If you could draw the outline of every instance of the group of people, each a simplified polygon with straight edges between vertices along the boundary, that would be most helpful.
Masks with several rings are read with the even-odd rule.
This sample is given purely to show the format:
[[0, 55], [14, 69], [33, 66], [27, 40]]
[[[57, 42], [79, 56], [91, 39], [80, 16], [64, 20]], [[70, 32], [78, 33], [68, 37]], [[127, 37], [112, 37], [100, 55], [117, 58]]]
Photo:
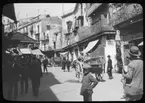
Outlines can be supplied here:
[[69, 73], [70, 70], [71, 62], [67, 59], [64, 57], [63, 56], [62, 63], [62, 69], [65, 73], [66, 67]]
[[[129, 63], [127, 67], [127, 71], [126, 71], [123, 69], [122, 73], [123, 79], [122, 79], [124, 91], [124, 94], [123, 99], [124, 97], [127, 101], [131, 101], [140, 100], [142, 98], [143, 94], [143, 61], [140, 57], [141, 54], [138, 47], [136, 46], [132, 46], [128, 52], [129, 53], [129, 57], [126, 57], [129, 59]], [[82, 85], [81, 89], [80, 94], [81, 95], [84, 97], [84, 101], [92, 101], [93, 88], [97, 85], [99, 81], [91, 75], [91, 68], [92, 68], [89, 64], [83, 63], [83, 67], [82, 65], [83, 70]], [[111, 61], [110, 56], [108, 56], [108, 62], [107, 71], [109, 78], [109, 79], [113, 79], [112, 72], [112, 59]]]
[[[32, 88], [33, 96], [37, 97], [39, 93], [40, 81], [41, 76], [42, 78], [41, 62], [39, 58], [38, 58], [34, 55], [15, 55], [7, 54], [7, 58], [5, 58], [5, 60], [3, 64], [3, 70], [6, 71], [3, 75], [7, 75], [6, 80], [6, 81], [8, 85], [8, 100], [16, 100], [19, 95], [18, 87], [19, 81], [20, 83], [20, 87], [21, 87], [20, 91], [20, 95], [23, 95], [28, 93], [29, 83], [28, 83], [30, 78], [32, 84]], [[14, 96], [13, 94], [14, 92]]]

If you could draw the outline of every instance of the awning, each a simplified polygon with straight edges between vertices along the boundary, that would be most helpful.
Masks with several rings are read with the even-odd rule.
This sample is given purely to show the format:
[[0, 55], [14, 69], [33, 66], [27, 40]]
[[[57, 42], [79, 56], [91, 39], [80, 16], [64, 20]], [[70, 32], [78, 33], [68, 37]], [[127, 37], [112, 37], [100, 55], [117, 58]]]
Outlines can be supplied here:
[[28, 48], [21, 48], [20, 51], [22, 54], [32, 54], [31, 50]]
[[139, 46], [143, 46], [143, 41], [138, 45]]
[[90, 52], [90, 57], [95, 57], [93, 58], [97, 57], [104, 56], [105, 52], [104, 54], [105, 51], [103, 46], [101, 45], [99, 45], [91, 54]]
[[90, 42], [86, 48], [82, 51], [85, 55], [87, 53], [92, 49], [93, 49], [93, 47], [97, 44], [99, 40], [97, 38], [97, 40]]
[[36, 50], [32, 50], [32, 54], [37, 55], [45, 55], [38, 49], [34, 49]]
[[11, 39], [12, 40], [20, 40], [20, 42], [31, 43], [37, 43], [37, 41], [19, 32], [15, 32], [17, 33], [14, 33]]
[[61, 55], [65, 55], [69, 52], [62, 52], [64, 53], [60, 53]]

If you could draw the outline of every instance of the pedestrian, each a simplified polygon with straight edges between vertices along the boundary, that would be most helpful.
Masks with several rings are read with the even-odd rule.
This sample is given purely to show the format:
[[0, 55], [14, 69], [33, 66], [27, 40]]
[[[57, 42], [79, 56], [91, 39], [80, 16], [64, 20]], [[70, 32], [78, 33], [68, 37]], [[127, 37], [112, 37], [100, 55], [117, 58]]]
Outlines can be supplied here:
[[[20, 77], [19, 76], [19, 70], [18, 66], [16, 62], [16, 57], [9, 56], [11, 57], [9, 59], [8, 57], [8, 62], [6, 66], [6, 67], [8, 70], [8, 75], [7, 73], [8, 79], [8, 100], [16, 100], [18, 96], [18, 82]], [[13, 95], [14, 92], [14, 97]]]
[[29, 74], [29, 70], [30, 66], [29, 61], [26, 55], [22, 55], [21, 60], [20, 67], [21, 73], [20, 71], [21, 75], [21, 79], [20, 81], [21, 87], [21, 95], [28, 93], [28, 82]]
[[98, 82], [90, 73], [91, 66], [87, 64], [83, 64], [84, 73], [82, 81], [82, 85], [80, 95], [82, 95], [85, 102], [86, 101], [92, 101], [93, 88], [98, 84]]
[[80, 56], [76, 62], [76, 72], [78, 80], [81, 82], [83, 75], [83, 60]]
[[43, 61], [43, 66], [44, 72], [45, 74], [45, 70], [48, 74], [47, 66], [48, 64], [48, 61], [46, 57], [45, 58]]
[[108, 55], [108, 62], [107, 71], [109, 78], [109, 79], [113, 79], [112, 72], [113, 67], [112, 66], [112, 61], [110, 57], [110, 55]]
[[66, 59], [67, 58], [63, 57], [62, 64], [62, 69], [65, 73], [66, 63]]
[[32, 88], [33, 96], [38, 97], [39, 93], [40, 81], [41, 76], [42, 78], [41, 64], [40, 63], [34, 55], [31, 60], [31, 67], [30, 71], [31, 75], [30, 77], [32, 85]]
[[[131, 60], [130, 61], [127, 67], [127, 71], [128, 70], [126, 74], [124, 73], [126, 72], [122, 71], [122, 74], [124, 78], [132, 80], [131, 81], [129, 84], [125, 84], [124, 89], [124, 93], [126, 97], [129, 96], [133, 97], [137, 100], [140, 100], [143, 94], [143, 61], [140, 57], [141, 54], [137, 46], [132, 46], [128, 52]], [[131, 100], [129, 97], [128, 100]], [[140, 97], [138, 98], [136, 98], [136, 97]]]
[[66, 65], [68, 72], [70, 71], [70, 67], [71, 63], [69, 60], [70, 59], [67, 59], [66, 64]]

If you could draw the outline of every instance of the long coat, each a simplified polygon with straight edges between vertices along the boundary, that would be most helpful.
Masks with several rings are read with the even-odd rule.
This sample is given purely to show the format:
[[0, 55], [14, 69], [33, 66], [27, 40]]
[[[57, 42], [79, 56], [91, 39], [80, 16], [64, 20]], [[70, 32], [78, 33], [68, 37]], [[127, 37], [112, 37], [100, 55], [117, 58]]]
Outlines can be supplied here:
[[42, 73], [41, 66], [40, 62], [36, 59], [35, 60], [31, 60], [30, 68], [31, 66], [30, 70], [31, 76], [29, 76], [33, 79], [34, 78], [38, 78], [42, 77]]
[[125, 78], [131, 79], [132, 80], [130, 84], [125, 87], [127, 93], [128, 91], [128, 93], [133, 95], [138, 94], [142, 94], [143, 92], [143, 61], [141, 60], [133, 60], [129, 63], [128, 67], [128, 71], [127, 74], [123, 74]]

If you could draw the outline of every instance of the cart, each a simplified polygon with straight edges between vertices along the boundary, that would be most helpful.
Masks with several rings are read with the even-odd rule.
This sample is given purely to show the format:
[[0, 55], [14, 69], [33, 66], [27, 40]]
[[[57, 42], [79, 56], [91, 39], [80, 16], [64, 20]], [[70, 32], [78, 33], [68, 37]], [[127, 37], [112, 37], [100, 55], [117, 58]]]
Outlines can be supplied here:
[[90, 72], [95, 74], [97, 80], [100, 80], [98, 81], [102, 80], [102, 75], [101, 74], [103, 73], [102, 64], [100, 57], [95, 57], [97, 58], [91, 58], [87, 60], [85, 60], [85, 63], [89, 64], [89, 66], [90, 64], [92, 68], [91, 68]]

